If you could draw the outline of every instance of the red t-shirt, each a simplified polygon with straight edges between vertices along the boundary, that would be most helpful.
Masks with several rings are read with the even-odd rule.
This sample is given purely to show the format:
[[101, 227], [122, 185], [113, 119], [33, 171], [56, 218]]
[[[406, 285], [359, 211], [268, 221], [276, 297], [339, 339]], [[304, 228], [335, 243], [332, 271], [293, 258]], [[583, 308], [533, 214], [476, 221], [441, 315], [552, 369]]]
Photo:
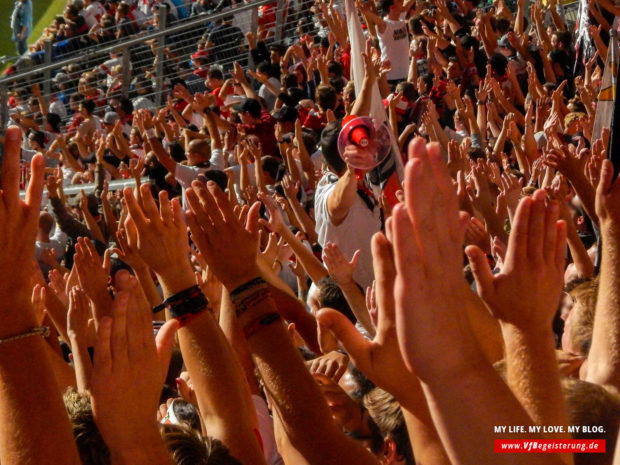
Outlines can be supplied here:
[[254, 124], [241, 124], [237, 127], [249, 135], [256, 135], [260, 141], [264, 155], [277, 155], [278, 153], [277, 142], [275, 136], [275, 122], [269, 113], [262, 112], [260, 119], [260, 123]]
[[320, 133], [327, 123], [327, 119], [325, 115], [318, 112], [318, 111], [301, 106], [300, 105], [298, 110], [300, 119], [303, 127], [308, 128]]

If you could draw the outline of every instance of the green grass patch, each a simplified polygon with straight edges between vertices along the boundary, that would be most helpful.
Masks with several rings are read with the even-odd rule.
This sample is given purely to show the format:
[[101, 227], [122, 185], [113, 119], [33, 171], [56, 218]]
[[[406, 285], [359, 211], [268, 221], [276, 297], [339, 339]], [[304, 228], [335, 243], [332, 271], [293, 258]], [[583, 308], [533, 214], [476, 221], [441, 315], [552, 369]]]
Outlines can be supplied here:
[[[45, 27], [50, 25], [55, 15], [62, 13], [66, 4], [66, 0], [32, 0], [33, 6], [33, 31], [28, 40], [29, 44], [36, 42], [41, 35]], [[2, 0], [0, 3], [0, 56], [5, 56], [12, 57], [16, 55], [15, 45], [11, 38], [10, 20], [14, 5], [14, 1], [10, 0]], [[4, 69], [8, 64], [0, 64], [0, 69]]]

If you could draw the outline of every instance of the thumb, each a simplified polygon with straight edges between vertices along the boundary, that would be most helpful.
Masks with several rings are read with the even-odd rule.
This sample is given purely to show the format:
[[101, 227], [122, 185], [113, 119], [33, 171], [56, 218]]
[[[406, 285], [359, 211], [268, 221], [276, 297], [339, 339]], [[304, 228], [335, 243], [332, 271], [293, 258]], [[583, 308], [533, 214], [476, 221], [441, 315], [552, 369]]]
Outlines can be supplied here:
[[361, 250], [360, 249], [356, 250], [349, 264], [355, 268], [357, 268], [358, 260], [359, 262], [359, 257], [361, 253]]
[[494, 278], [485, 255], [479, 247], [475, 246], [468, 246], [465, 250], [469, 263], [470, 263], [477, 287], [478, 294], [482, 296], [485, 293], [491, 292]]
[[171, 319], [162, 326], [155, 337], [156, 348], [163, 381], [167, 375], [172, 352], [175, 342], [175, 334], [179, 326], [179, 322], [175, 319]]
[[317, 314], [317, 320], [322, 327], [330, 330], [341, 343], [355, 365], [363, 372], [370, 363], [369, 348], [370, 344], [345, 316], [333, 309], [327, 308], [323, 308]]

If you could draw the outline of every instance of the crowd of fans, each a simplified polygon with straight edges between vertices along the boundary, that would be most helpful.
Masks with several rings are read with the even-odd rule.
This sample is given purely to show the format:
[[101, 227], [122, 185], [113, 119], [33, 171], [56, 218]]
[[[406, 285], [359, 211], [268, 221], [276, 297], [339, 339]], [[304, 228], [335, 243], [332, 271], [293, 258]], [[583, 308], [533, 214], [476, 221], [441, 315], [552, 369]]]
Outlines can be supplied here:
[[[19, 82], [9, 101], [12, 124], [6, 131], [0, 189], [0, 316], [0, 463], [124, 464], [500, 464], [620, 464], [614, 454], [620, 423], [620, 186], [608, 159], [611, 131], [593, 127], [612, 28], [620, 11], [610, 0], [589, 3], [589, 31], [597, 53], [584, 58], [555, 1], [478, 4], [471, 0], [359, 0], [347, 19], [343, 2], [287, 2], [286, 8], [313, 25], [278, 43], [264, 22], [257, 31], [241, 30], [234, 12], [202, 30], [189, 56], [177, 54], [165, 84], [165, 106], [157, 108], [149, 67], [123, 72], [119, 55], [93, 68], [70, 65], [55, 76], [52, 96]], [[46, 33], [54, 38], [106, 42], [105, 29], [118, 39], [154, 25], [157, 17], [126, 1], [74, 0]], [[362, 171], [355, 162], [362, 149], [351, 143], [339, 151], [338, 140], [343, 124], [371, 113], [393, 135], [394, 149], [378, 166]], [[605, 439], [605, 453], [496, 454], [494, 439], [572, 439]], [[157, 2], [178, 18], [231, 6], [200, 0], [183, 8], [168, 0]], [[364, 54], [352, 55], [351, 17], [364, 24]], [[354, 83], [352, 68], [363, 63], [363, 81]], [[384, 104], [379, 115], [371, 109], [377, 92]], [[385, 177], [399, 177], [398, 188], [390, 190]], [[76, 195], [64, 192], [82, 184], [87, 189]], [[545, 432], [530, 433], [532, 425], [548, 427]], [[118, 179], [136, 187], [115, 188]], [[120, 80], [132, 78], [128, 91]]]

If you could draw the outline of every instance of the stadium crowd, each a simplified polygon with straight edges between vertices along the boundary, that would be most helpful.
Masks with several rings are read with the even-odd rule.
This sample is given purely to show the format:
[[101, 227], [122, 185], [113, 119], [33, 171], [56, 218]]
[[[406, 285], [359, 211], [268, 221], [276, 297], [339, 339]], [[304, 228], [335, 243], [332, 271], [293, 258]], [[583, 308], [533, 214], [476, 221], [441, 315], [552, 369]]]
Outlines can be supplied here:
[[[16, 81], [9, 102], [12, 125], [6, 130], [0, 184], [0, 405], [0, 461], [4, 464], [415, 464], [620, 464], [614, 454], [620, 423], [620, 185], [609, 157], [612, 131], [595, 123], [609, 47], [618, 47], [609, 34], [620, 11], [611, 0], [589, 1], [589, 29], [595, 53], [580, 49], [556, 1], [477, 4], [474, 0], [359, 0], [347, 18], [343, 2], [289, 2], [287, 13], [300, 19], [297, 33], [277, 42], [268, 22], [251, 31], [234, 11], [199, 31], [191, 53], [181, 53], [168, 42], [164, 106], [158, 109], [153, 90], [154, 63], [124, 72], [118, 54], [95, 66], [69, 65], [55, 75], [53, 93]], [[177, 19], [231, 8], [231, 3], [197, 0], [193, 3], [74, 0], [45, 32], [52, 39], [104, 43], [157, 27], [157, 7]], [[342, 126], [367, 115], [385, 123], [394, 145], [386, 159], [360, 169], [363, 147], [350, 142], [339, 148]], [[604, 453], [497, 454], [494, 440], [605, 440]], [[349, 26], [358, 19], [364, 24], [365, 43], [356, 42]], [[76, 195], [64, 193], [82, 184], [95, 187]], [[114, 188], [119, 179], [136, 187]], [[530, 433], [536, 424], [549, 432]]]

